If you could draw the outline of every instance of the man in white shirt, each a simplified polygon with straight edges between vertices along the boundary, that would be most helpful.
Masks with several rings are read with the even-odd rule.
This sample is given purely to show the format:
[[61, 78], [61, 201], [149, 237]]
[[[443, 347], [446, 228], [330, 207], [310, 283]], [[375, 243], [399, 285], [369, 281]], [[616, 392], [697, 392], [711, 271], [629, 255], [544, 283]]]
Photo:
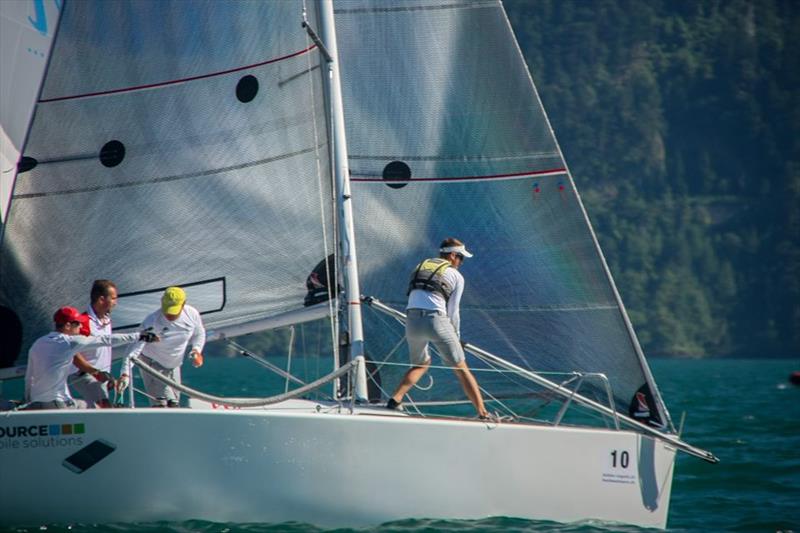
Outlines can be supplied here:
[[404, 395], [428, 371], [431, 361], [427, 344], [432, 341], [444, 361], [452, 367], [467, 396], [475, 407], [480, 418], [488, 418], [478, 384], [465, 362], [465, 356], [460, 340], [460, 318], [459, 307], [464, 288], [464, 278], [457, 270], [465, 258], [473, 256], [457, 238], [447, 238], [440, 244], [439, 257], [423, 260], [412, 273], [408, 291], [406, 334], [412, 368], [408, 370], [387, 404], [388, 409], [399, 409]]
[[[162, 296], [161, 308], [146, 317], [141, 326], [146, 331], [152, 331], [159, 335], [162, 341], [155, 345], [138, 345], [129, 353], [129, 357], [139, 357], [147, 364], [176, 382], [181, 383], [181, 368], [187, 346], [191, 346], [190, 357], [194, 367], [200, 367], [203, 363], [202, 351], [205, 343], [206, 333], [199, 312], [193, 307], [186, 304], [186, 292], [179, 287], [168, 287]], [[161, 381], [144, 372], [141, 372], [147, 394], [150, 398], [150, 405], [154, 407], [179, 407], [179, 393]]]
[[[88, 334], [94, 336], [112, 334], [111, 313], [118, 300], [116, 284], [109, 280], [95, 280], [90, 293], [90, 305], [86, 314], [89, 328]], [[106, 385], [103, 379], [99, 379], [82, 369], [76, 360], [78, 370], [69, 376], [68, 384], [81, 398], [85, 400], [89, 408], [99, 407], [106, 408], [111, 406]], [[75, 356], [77, 360], [82, 356], [85, 362], [104, 373], [103, 377], [110, 375], [112, 360], [112, 348], [108, 346], [103, 346], [93, 350], [89, 350]]]
[[[80, 336], [81, 315], [75, 307], [62, 307], [54, 315], [55, 331], [37, 339], [29, 350], [25, 379], [26, 384], [27, 404], [26, 409], [52, 409], [75, 408], [76, 404], [69, 391], [67, 380], [73, 368], [73, 358], [76, 353], [102, 346], [118, 346], [138, 341], [153, 342], [158, 340], [157, 334], [149, 333], [136, 333], [93, 336]], [[91, 367], [87, 369], [90, 374], [100, 375], [101, 371]]]

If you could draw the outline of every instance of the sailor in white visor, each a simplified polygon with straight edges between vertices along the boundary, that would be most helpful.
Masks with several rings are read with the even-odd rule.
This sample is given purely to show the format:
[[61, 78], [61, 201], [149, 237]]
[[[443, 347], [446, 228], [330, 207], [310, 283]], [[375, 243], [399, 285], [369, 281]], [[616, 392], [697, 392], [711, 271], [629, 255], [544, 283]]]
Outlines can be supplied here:
[[432, 341], [444, 361], [453, 368], [467, 396], [473, 404], [481, 418], [488, 417], [477, 382], [467, 366], [463, 349], [460, 342], [460, 320], [459, 307], [464, 288], [464, 278], [457, 270], [466, 258], [473, 257], [460, 240], [448, 237], [440, 244], [439, 257], [424, 260], [413, 270], [408, 289], [406, 336], [412, 368], [408, 370], [387, 404], [388, 409], [399, 409], [404, 395], [428, 371], [431, 361], [427, 344]]

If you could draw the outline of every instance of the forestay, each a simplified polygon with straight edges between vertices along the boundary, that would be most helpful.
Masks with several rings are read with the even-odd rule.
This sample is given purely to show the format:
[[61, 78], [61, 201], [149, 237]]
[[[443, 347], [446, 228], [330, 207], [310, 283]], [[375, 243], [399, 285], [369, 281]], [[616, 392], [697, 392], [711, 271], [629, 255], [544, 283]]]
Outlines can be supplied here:
[[157, 309], [159, 291], [172, 284], [188, 285], [189, 302], [201, 309], [208, 329], [222, 330], [226, 327], [303, 308], [307, 277], [317, 263], [334, 252], [331, 179], [318, 52], [301, 26], [302, 2], [139, 1], [123, 2], [67, 2], [24, 155], [36, 165], [18, 175], [0, 254], [0, 304], [10, 309], [24, 327], [23, 354], [34, 338], [50, 330], [52, 312], [61, 305], [86, 306], [93, 278], [112, 278], [123, 295], [115, 314], [115, 328], [130, 325], [128, 317]]
[[[607, 373], [613, 388], [617, 410], [625, 413], [638, 391], [653, 390], [661, 421], [667, 416], [605, 264], [501, 4], [496, 1], [449, 1], [415, 0], [391, 3], [363, 0], [337, 4], [336, 13], [357, 231], [362, 292], [402, 310], [405, 304], [408, 275], [419, 260], [436, 254], [439, 242], [446, 236], [461, 237], [476, 256], [461, 267], [468, 283], [461, 308], [462, 338], [529, 370], [566, 372], [575, 371]], [[365, 315], [366, 350], [376, 360], [392, 352], [401, 363], [407, 361], [399, 324], [391, 328], [375, 314]], [[482, 385], [490, 385], [491, 375], [478, 375]], [[508, 395], [520, 391], [506, 388]]]

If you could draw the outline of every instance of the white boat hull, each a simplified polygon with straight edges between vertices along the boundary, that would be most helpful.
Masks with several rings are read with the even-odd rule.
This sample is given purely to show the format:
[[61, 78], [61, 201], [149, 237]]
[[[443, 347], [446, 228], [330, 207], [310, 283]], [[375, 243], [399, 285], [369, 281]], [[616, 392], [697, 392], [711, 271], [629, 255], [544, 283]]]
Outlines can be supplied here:
[[[326, 527], [374, 525], [402, 518], [476, 519], [499, 516], [571, 522], [590, 519], [656, 527], [666, 527], [675, 450], [634, 432], [597, 429], [522, 425], [393, 416], [382, 410], [363, 408], [354, 415], [316, 406], [314, 402], [294, 401], [275, 408], [256, 410], [229, 410], [209, 408], [17, 412], [0, 416], [0, 525], [202, 520], [221, 522], [304, 522]], [[68, 457], [96, 440], [106, 441], [115, 450], [78, 474], [81, 467], [64, 462]]]

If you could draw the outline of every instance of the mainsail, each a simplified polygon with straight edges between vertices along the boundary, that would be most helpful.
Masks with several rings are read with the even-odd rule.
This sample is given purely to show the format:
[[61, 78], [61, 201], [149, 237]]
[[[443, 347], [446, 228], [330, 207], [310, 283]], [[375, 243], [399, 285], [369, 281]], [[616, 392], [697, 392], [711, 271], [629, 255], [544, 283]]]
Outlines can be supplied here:
[[[522, 367], [540, 372], [605, 372], [612, 386], [617, 410], [626, 414], [638, 392], [648, 397], [656, 414], [654, 422], [666, 422], [668, 417], [611, 278], [500, 2], [495, 0], [457, 1], [412, 0], [388, 4], [377, 0], [355, 0], [340, 4], [336, 8], [351, 172], [356, 206], [356, 223], [359, 257], [362, 292], [402, 310], [405, 304], [408, 275], [418, 260], [435, 255], [438, 244], [446, 236], [460, 237], [476, 255], [461, 267], [468, 283], [461, 309], [462, 337]], [[394, 352], [404, 362], [401, 328], [368, 314], [364, 317], [367, 350], [375, 360]], [[493, 378], [478, 376], [483, 385]]]
[[92, 279], [112, 278], [123, 295], [114, 316], [115, 328], [134, 325], [157, 306], [159, 291], [168, 285], [186, 285], [190, 302], [202, 311], [207, 328], [221, 330], [251, 320], [304, 310], [307, 277], [317, 263], [334, 252], [332, 194], [326, 115], [317, 50], [301, 27], [301, 2], [138, 1], [125, 2], [66, 2], [24, 155], [34, 167], [19, 174], [13, 193], [0, 259], [0, 304], [23, 324], [23, 354], [33, 339], [49, 330], [53, 310], [62, 305], [86, 306]]

